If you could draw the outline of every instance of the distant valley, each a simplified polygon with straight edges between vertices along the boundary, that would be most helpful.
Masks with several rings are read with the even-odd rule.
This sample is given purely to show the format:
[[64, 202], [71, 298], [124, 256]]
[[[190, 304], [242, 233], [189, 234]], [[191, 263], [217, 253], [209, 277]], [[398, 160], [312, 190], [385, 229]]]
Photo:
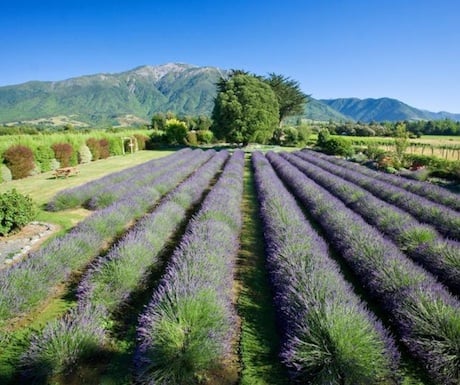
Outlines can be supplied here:
[[[88, 126], [125, 125], [148, 123], [153, 113], [171, 111], [180, 115], [210, 115], [216, 93], [216, 81], [228, 71], [214, 67], [200, 67], [187, 64], [171, 63], [157, 66], [143, 66], [121, 73], [88, 75], [55, 82], [33, 81], [21, 84], [0, 87], [0, 124], [18, 123], [41, 124], [71, 124], [75, 126]], [[415, 108], [395, 99], [386, 98], [374, 99], [340, 98], [342, 99], [313, 99], [306, 105], [304, 118], [319, 121], [356, 121], [367, 122], [374, 121], [423, 120], [450, 119], [460, 121], [460, 114], [445, 112], [432, 112]]]

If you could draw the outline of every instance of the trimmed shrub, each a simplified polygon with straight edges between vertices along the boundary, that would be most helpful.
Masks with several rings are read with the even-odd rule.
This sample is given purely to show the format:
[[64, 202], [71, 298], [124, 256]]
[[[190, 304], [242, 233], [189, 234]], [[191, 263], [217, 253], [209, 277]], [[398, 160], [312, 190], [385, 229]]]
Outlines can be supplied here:
[[54, 157], [55, 157], [53, 149], [51, 147], [44, 145], [39, 145], [41, 146], [37, 146], [34, 150], [34, 154], [35, 160], [40, 166], [41, 172], [45, 172], [50, 171], [52, 170], [51, 166], [51, 162]]
[[0, 166], [0, 182], [10, 182], [12, 179], [12, 174], [10, 170], [6, 165], [2, 164]]
[[34, 205], [30, 197], [20, 194], [14, 189], [10, 191], [0, 194], [0, 234], [4, 236], [23, 227], [35, 217], [35, 210]]
[[104, 139], [89, 138], [86, 142], [86, 144], [90, 150], [90, 151], [92, 155], [92, 160], [107, 159], [110, 155], [110, 147], [109, 142], [107, 139], [103, 138]]
[[166, 123], [166, 138], [168, 143], [174, 145], [180, 145], [185, 143], [188, 130], [185, 122], [180, 121], [174, 118], [172, 119], [168, 119]]
[[210, 144], [213, 140], [214, 136], [212, 131], [208, 130], [198, 130], [196, 133], [198, 142], [201, 144]]
[[98, 141], [99, 145], [100, 153], [100, 159], [105, 159], [109, 157], [110, 157], [109, 141], [108, 140], [103, 138]]
[[86, 140], [86, 144], [90, 150], [90, 151], [92, 155], [92, 160], [95, 161], [100, 159], [101, 158], [101, 154], [100, 145], [98, 140], [94, 138], [90, 138]]
[[7, 149], [3, 155], [6, 164], [10, 170], [14, 179], [19, 179], [27, 177], [34, 168], [34, 158], [32, 150], [28, 147], [20, 145], [14, 145]]
[[56, 143], [51, 146], [54, 152], [55, 156], [56, 159], [60, 162], [60, 166], [63, 167], [68, 167], [72, 164], [71, 159], [74, 152], [74, 150], [72, 146], [68, 143]]
[[86, 145], [81, 145], [78, 152], [78, 159], [80, 164], [83, 164], [90, 163], [92, 159], [92, 154], [88, 146]]
[[112, 135], [107, 138], [109, 142], [109, 147], [110, 155], [112, 156], [123, 155], [123, 143], [122, 139], [118, 136], [114, 136]]
[[334, 137], [327, 140], [323, 148], [327, 154], [332, 155], [350, 156], [354, 154], [354, 151], [351, 143], [343, 138], [338, 137]]

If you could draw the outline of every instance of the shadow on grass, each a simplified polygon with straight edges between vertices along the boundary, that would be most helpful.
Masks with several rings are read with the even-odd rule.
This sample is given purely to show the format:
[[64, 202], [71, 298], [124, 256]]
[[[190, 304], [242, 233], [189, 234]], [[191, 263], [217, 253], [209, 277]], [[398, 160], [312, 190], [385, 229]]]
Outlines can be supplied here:
[[79, 358], [77, 363], [71, 364], [64, 368], [62, 373], [57, 374], [53, 374], [53, 365], [48, 362], [37, 363], [36, 367], [31, 367], [27, 377], [19, 372], [15, 373], [14, 377], [9, 379], [10, 382], [2, 382], [2, 384], [27, 385], [33, 384], [38, 385], [60, 384], [73, 385], [127, 385], [132, 383], [132, 355], [126, 351], [112, 349], [108, 347], [99, 350], [90, 355]]

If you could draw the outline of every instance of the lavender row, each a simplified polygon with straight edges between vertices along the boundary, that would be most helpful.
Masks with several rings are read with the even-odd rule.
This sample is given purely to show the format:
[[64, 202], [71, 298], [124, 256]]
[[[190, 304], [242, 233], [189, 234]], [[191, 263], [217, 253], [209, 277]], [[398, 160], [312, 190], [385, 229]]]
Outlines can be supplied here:
[[[160, 167], [157, 167], [153, 170], [146, 170], [146, 174], [133, 174], [132, 177], [114, 186], [104, 186], [97, 195], [92, 197], [87, 203], [87, 207], [92, 210], [95, 210], [103, 208], [113, 203], [122, 198], [131, 194], [133, 190], [151, 185], [157, 178], [168, 174], [176, 169], [189, 162], [196, 156], [198, 150], [197, 150], [187, 152], [178, 159], [168, 163]], [[165, 191], [158, 190], [163, 194]]]
[[243, 182], [244, 153], [238, 151], [233, 154], [217, 183], [205, 199], [199, 212], [189, 223], [186, 233], [175, 251], [165, 273], [146, 310], [140, 317], [138, 331], [139, 344], [135, 358], [136, 378], [139, 383], [172, 385], [199, 382], [209, 371], [224, 360], [230, 353], [236, 330], [236, 322], [232, 302], [232, 293], [234, 260], [238, 250], [241, 225], [241, 205]]
[[460, 196], [447, 190], [446, 189], [430, 183], [407, 179], [398, 175], [389, 174], [373, 170], [355, 163], [350, 162], [346, 160], [319, 153], [314, 153], [319, 157], [335, 164], [385, 182], [387, 182], [424, 197], [434, 202], [442, 204], [460, 212]]
[[112, 240], [123, 232], [130, 221], [141, 216], [160, 199], [162, 194], [173, 189], [181, 181], [212, 156], [212, 152], [201, 152], [196, 152], [196, 157], [188, 163], [168, 174], [155, 179], [155, 184], [140, 189], [133, 194], [100, 211], [96, 212], [81, 222], [67, 234], [55, 238], [28, 258], [6, 270], [0, 270], [0, 324], [5, 321], [30, 310], [51, 294], [58, 283], [67, 280], [72, 272], [82, 268], [90, 261], [98, 255], [106, 242]]
[[205, 190], [209, 185], [212, 179], [228, 158], [228, 152], [223, 151], [216, 154], [190, 177], [165, 197], [161, 203], [154, 211], [143, 218], [136, 225], [122, 240], [115, 245], [103, 259], [99, 259], [88, 271], [78, 288], [78, 297], [80, 302], [95, 305], [100, 305], [111, 311], [122, 302], [127, 300], [132, 290], [138, 285], [149, 266], [159, 263], [157, 259], [166, 242], [177, 229], [186, 216], [187, 211], [199, 202]]
[[[97, 208], [98, 197], [102, 206], [106, 207], [115, 201], [114, 197], [110, 197], [110, 191], [120, 191], [121, 185], [129, 186], [144, 178], [152, 178], [163, 173], [166, 166], [175, 164], [182, 161], [183, 157], [190, 154], [192, 150], [187, 148], [160, 159], [155, 159], [134, 167], [110, 174], [82, 185], [64, 190], [56, 194], [46, 207], [48, 211], [55, 211], [87, 205], [90, 200], [93, 199], [93, 208]], [[105, 191], [106, 196], [103, 195]]]
[[[199, 202], [205, 190], [209, 185], [212, 179], [228, 158], [228, 152], [222, 151], [215, 155], [191, 176], [165, 197], [155, 211], [141, 219], [104, 257], [97, 260], [89, 269], [78, 288], [78, 307], [62, 318], [48, 323], [42, 332], [33, 336], [29, 349], [21, 359], [25, 378], [43, 378], [66, 371], [83, 356], [102, 350], [109, 337], [108, 326], [111, 322], [111, 314], [124, 302], [128, 300], [134, 289], [140, 285], [145, 278], [148, 270], [159, 263], [158, 257], [170, 238], [177, 230], [186, 217], [187, 211]], [[41, 368], [41, 362], [51, 354], [53, 358], [47, 368]], [[92, 342], [94, 349], [86, 352], [87, 340]], [[69, 333], [76, 334], [69, 339]], [[68, 341], [63, 345], [58, 341]]]
[[346, 180], [319, 167], [309, 163], [296, 156], [284, 152], [282, 156], [313, 180], [340, 199], [350, 208], [359, 214], [369, 223], [373, 225], [390, 238], [408, 255], [434, 274], [444, 283], [450, 287], [454, 293], [460, 294], [460, 246], [458, 242], [447, 240], [443, 238], [431, 227], [420, 223], [409, 214], [388, 203], [377, 198], [369, 192]]
[[376, 179], [331, 163], [316, 156], [314, 153], [302, 151], [295, 153], [301, 158], [318, 166], [325, 170], [330, 172], [356, 184], [382, 199], [397, 206], [402, 209], [408, 212], [422, 222], [432, 225], [441, 233], [460, 241], [460, 213], [447, 207], [436, 203], [388, 183]]
[[349, 209], [339, 200], [315, 183], [282, 157], [270, 152], [267, 156], [276, 171], [322, 227], [333, 245], [340, 253], [369, 294], [377, 299], [392, 322], [402, 341], [408, 349], [421, 363], [432, 376], [433, 380], [440, 384], [447, 385], [459, 384], [460, 379], [459, 375], [460, 359], [458, 340], [460, 342], [460, 303], [430, 274], [404, 256], [400, 250], [373, 227], [365, 222], [360, 216]]
[[261, 210], [267, 254], [267, 260], [271, 281], [274, 288], [276, 306], [282, 328], [282, 338], [281, 357], [288, 368], [293, 380], [303, 383], [325, 383], [376, 384], [393, 378], [397, 365], [398, 354], [393, 342], [381, 324], [368, 311], [344, 279], [337, 265], [328, 255], [328, 248], [323, 239], [319, 237], [306, 220], [301, 210], [293, 198], [276, 175], [272, 167], [262, 154], [255, 152], [252, 156], [257, 192]]

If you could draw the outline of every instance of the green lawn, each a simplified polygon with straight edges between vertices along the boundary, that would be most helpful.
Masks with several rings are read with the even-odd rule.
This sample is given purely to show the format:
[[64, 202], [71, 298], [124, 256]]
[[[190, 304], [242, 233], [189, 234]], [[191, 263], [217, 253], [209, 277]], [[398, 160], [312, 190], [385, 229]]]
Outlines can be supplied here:
[[140, 151], [132, 154], [121, 156], [114, 156], [104, 160], [100, 160], [86, 164], [81, 164], [77, 167], [80, 171], [79, 175], [56, 179], [53, 176], [53, 172], [48, 172], [22, 179], [0, 184], [0, 193], [10, 190], [14, 188], [19, 192], [28, 195], [40, 206], [47, 202], [59, 191], [71, 187], [77, 186], [111, 173], [140, 164], [155, 158], [159, 158], [173, 153], [175, 151]]
[[422, 141], [426, 142], [428, 141], [435, 142], [435, 144], [440, 141], [441, 142], [454, 142], [454, 144], [459, 144], [460, 142], [460, 136], [458, 135], [449, 136], [433, 135], [422, 135], [421, 138], [416, 139], [412, 140], [415, 142], [418, 141]]

